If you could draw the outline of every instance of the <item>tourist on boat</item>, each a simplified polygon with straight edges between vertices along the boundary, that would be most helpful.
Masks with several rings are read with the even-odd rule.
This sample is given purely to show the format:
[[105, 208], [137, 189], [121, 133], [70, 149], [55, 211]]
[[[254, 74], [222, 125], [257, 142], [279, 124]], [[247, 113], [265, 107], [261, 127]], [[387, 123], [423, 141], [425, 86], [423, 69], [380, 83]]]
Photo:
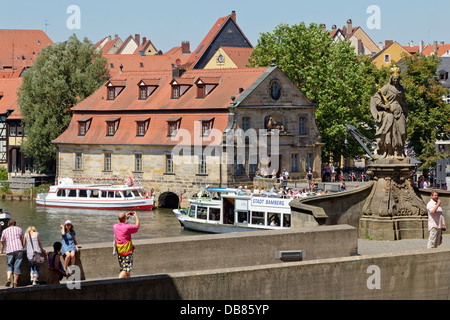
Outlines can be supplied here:
[[54, 251], [49, 253], [48, 254], [48, 272], [47, 283], [50, 284], [59, 284], [63, 277], [67, 275], [64, 269], [60, 260], [61, 256], [61, 252], [62, 244], [61, 242], [54, 242], [53, 247]]
[[[11, 280], [13, 280], [13, 287], [18, 286], [18, 279], [21, 272], [21, 265], [23, 257], [23, 233], [22, 229], [16, 226], [16, 221], [11, 218], [8, 222], [8, 226], [3, 232], [1, 236], [1, 241], [0, 254], [3, 254], [4, 250], [5, 242], [6, 244], [6, 251], [7, 273], [7, 281], [5, 285], [8, 288], [11, 284]], [[13, 276], [13, 279], [10, 277]]]
[[26, 247], [28, 261], [30, 262], [30, 279], [34, 287], [37, 283], [39, 277], [39, 273], [40, 265], [32, 263], [32, 260], [34, 252], [42, 252], [43, 254], [47, 254], [46, 250], [43, 249], [40, 239], [39, 233], [34, 226], [27, 227], [24, 237], [23, 246]]
[[255, 185], [253, 190], [252, 193], [253, 195], [257, 195], [260, 194], [260, 191], [257, 185]]
[[69, 265], [75, 265], [76, 252], [78, 252], [79, 248], [77, 244], [76, 235], [72, 222], [70, 220], [66, 220], [64, 224], [65, 225], [61, 225], [62, 243], [62, 247], [61, 252], [64, 257], [65, 262], [64, 267], [68, 274], [75, 271], [69, 271]]
[[[119, 223], [115, 224], [113, 228], [115, 236], [115, 245], [117, 252], [120, 269], [119, 278], [128, 278], [130, 277], [133, 264], [133, 253], [135, 248], [132, 242], [132, 234], [138, 232], [140, 226], [140, 222], [136, 212], [129, 212], [128, 213], [120, 212], [118, 216]], [[126, 222], [131, 216], [135, 216], [135, 225], [127, 224]]]
[[262, 178], [261, 174], [259, 169], [257, 169], [255, 173], [255, 178]]

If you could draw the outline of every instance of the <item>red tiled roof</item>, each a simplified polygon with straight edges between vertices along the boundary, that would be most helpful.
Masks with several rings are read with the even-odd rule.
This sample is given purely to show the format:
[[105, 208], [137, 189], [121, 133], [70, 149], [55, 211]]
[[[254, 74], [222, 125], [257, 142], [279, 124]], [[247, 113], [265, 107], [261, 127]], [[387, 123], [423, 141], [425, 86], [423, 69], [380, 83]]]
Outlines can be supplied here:
[[53, 45], [53, 43], [47, 35], [41, 30], [27, 30], [5, 29], [0, 29], [0, 67], [8, 66], [14, 69], [32, 66], [40, 51], [48, 45]]
[[17, 101], [18, 98], [17, 91], [20, 87], [22, 83], [23, 78], [14, 78], [10, 79], [0, 79], [0, 97], [1, 95], [0, 102], [0, 114], [4, 114], [9, 110], [14, 110], [19, 108]]
[[[440, 45], [442, 44], [438, 45], [437, 44], [438, 51], [437, 56], [440, 56], [450, 50], [450, 44], [446, 44]], [[434, 47], [433, 45], [429, 45], [423, 50], [422, 54], [427, 56], [430, 55], [434, 53]]]
[[239, 68], [243, 68], [247, 67], [250, 63], [249, 62], [250, 55], [251, 55], [254, 49], [253, 48], [235, 47], [222, 47], [222, 48], [225, 52], [236, 65]]
[[[269, 67], [258, 68], [209, 70], [188, 70], [181, 79], [188, 79], [192, 85], [192, 79], [205, 78], [220, 78], [220, 82], [212, 92], [204, 98], [197, 98], [197, 91], [194, 85], [183, 95], [178, 99], [171, 99], [171, 87], [170, 83], [173, 79], [171, 70], [150, 72], [124, 72], [115, 76], [113, 80], [126, 80], [128, 86], [113, 100], [107, 100], [106, 85], [102, 87], [72, 109], [74, 113], [73, 118], [67, 130], [52, 142], [64, 144], [104, 144], [151, 145], [175, 145], [179, 142], [167, 137], [168, 127], [167, 121], [173, 118], [181, 118], [180, 128], [188, 131], [192, 140], [195, 136], [194, 125], [200, 127], [200, 120], [215, 118], [213, 127], [221, 132], [226, 128], [228, 121], [228, 110], [231, 100], [231, 96], [239, 96], [239, 88], [248, 89]], [[139, 100], [138, 85], [142, 79], [160, 79], [160, 86], [145, 100]], [[136, 137], [136, 120], [150, 117], [150, 123], [148, 131], [144, 137]], [[113, 137], [106, 136], [106, 120], [114, 117], [120, 117], [119, 129]], [[92, 117], [91, 127], [85, 136], [78, 136], [78, 120], [84, 117]], [[188, 144], [196, 144], [192, 141], [182, 141]], [[219, 138], [213, 144], [220, 144]]]

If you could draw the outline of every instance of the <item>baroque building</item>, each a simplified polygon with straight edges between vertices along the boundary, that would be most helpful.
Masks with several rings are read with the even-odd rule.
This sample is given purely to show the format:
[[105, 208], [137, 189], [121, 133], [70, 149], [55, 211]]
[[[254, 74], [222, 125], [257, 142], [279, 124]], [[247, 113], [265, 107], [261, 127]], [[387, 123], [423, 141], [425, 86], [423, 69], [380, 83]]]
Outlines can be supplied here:
[[104, 182], [120, 182], [129, 177], [139, 181], [147, 189], [154, 189], [162, 203], [167, 195], [178, 195], [195, 192], [204, 186], [235, 187], [246, 184], [250, 185], [257, 169], [274, 170], [279, 173], [284, 169], [289, 171], [291, 177], [304, 178], [309, 167], [320, 177], [321, 151], [320, 133], [315, 123], [315, 106], [276, 65], [254, 68], [173, 70], [161, 71], [124, 71], [111, 78], [104, 86], [73, 108], [73, 118], [67, 130], [52, 142], [57, 146], [57, 177], [71, 177], [76, 181], [97, 183]]

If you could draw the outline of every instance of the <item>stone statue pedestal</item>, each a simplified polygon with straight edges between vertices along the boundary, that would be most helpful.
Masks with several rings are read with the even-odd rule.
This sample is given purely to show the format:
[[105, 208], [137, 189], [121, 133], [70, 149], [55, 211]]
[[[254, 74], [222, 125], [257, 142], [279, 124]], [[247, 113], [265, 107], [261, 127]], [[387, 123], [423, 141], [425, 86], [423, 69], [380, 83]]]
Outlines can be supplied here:
[[359, 224], [361, 237], [368, 237], [377, 240], [423, 239], [427, 238], [427, 215], [426, 206], [422, 199], [417, 195], [409, 180], [411, 171], [415, 167], [410, 162], [410, 158], [388, 158], [386, 159], [377, 159], [368, 168], [368, 173], [375, 182], [372, 188], [371, 193], [364, 204], [362, 210], [362, 215]]

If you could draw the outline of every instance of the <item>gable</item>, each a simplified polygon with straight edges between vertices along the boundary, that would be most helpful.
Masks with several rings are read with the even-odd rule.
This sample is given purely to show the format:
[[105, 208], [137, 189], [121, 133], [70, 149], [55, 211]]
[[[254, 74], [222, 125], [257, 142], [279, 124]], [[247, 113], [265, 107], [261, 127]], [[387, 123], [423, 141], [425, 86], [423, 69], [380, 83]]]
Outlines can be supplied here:
[[[278, 67], [270, 67], [266, 72], [245, 91], [241, 95], [237, 97], [236, 106], [243, 107], [252, 107], [256, 106], [267, 107], [288, 106], [296, 107], [300, 106], [311, 107], [315, 107], [311, 101], [306, 96]], [[277, 96], [276, 92], [280, 92]]]
[[215, 54], [221, 46], [234, 47], [244, 47], [251, 48], [252, 46], [245, 36], [234, 21], [233, 19], [229, 18], [224, 24], [213, 40], [208, 44], [203, 44], [203, 46], [209, 45], [205, 48], [200, 47], [197, 51], [204, 50], [202, 55], [195, 65], [193, 69], [203, 69]]

